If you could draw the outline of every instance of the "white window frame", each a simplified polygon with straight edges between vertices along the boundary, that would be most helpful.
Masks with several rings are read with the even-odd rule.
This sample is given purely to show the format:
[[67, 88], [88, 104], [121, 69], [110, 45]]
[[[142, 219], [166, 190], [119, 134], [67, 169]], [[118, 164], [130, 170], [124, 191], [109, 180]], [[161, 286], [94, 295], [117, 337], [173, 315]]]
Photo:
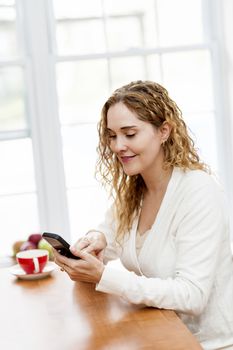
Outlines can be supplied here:
[[233, 72], [232, 68], [233, 62], [233, 43], [232, 39], [233, 25], [232, 19], [233, 7], [233, 2], [230, 0], [215, 0], [214, 3], [215, 18], [217, 19], [216, 26], [216, 32], [218, 44], [219, 59], [218, 63], [220, 80], [219, 83], [218, 93], [220, 97], [217, 101], [218, 105], [219, 126], [222, 126], [221, 133], [222, 140], [220, 147], [220, 153], [225, 166], [224, 171], [226, 179], [225, 188], [229, 203], [229, 208], [231, 228], [231, 232], [232, 246], [233, 244], [233, 179], [233, 112]]
[[[26, 80], [28, 94], [28, 112], [30, 116], [30, 134], [32, 138], [38, 199], [39, 215], [42, 230], [52, 230], [62, 233], [66, 238], [70, 238], [69, 216], [67, 202], [62, 146], [61, 130], [59, 121], [56, 88], [55, 66], [58, 61], [79, 60], [128, 56], [138, 54], [160, 53], [184, 50], [184, 47], [161, 48], [151, 50], [141, 49], [123, 53], [114, 52], [103, 54], [57, 57], [54, 53], [54, 44], [51, 38], [54, 28], [53, 18], [51, 10], [51, 0], [34, 1], [30, 0], [17, 0], [17, 7], [24, 33]], [[228, 73], [230, 71], [226, 52], [231, 45], [231, 62], [233, 61], [232, 46], [230, 42], [229, 28], [233, 30], [230, 15], [233, 10], [232, 0], [204, 0], [204, 22], [206, 26], [206, 33], [209, 38], [207, 45], [198, 45], [186, 46], [186, 50], [204, 48], [210, 49], [213, 59], [214, 93], [215, 101], [219, 164], [222, 171], [220, 175], [228, 196], [230, 210], [233, 210], [233, 183], [232, 138], [233, 130], [232, 125], [233, 105], [232, 100], [233, 80]], [[13, 134], [8, 137], [15, 138]]]
[[18, 0], [17, 5], [24, 30], [24, 41], [26, 56], [26, 74], [28, 98], [28, 112], [30, 116], [30, 126], [34, 157], [35, 174], [37, 187], [39, 218], [40, 219], [41, 231], [53, 231], [62, 233], [67, 239], [70, 235], [69, 222], [65, 182], [61, 135], [57, 107], [55, 72], [55, 64], [53, 55], [51, 54], [48, 27], [48, 1], [44, 0], [37, 1], [25, 0]]

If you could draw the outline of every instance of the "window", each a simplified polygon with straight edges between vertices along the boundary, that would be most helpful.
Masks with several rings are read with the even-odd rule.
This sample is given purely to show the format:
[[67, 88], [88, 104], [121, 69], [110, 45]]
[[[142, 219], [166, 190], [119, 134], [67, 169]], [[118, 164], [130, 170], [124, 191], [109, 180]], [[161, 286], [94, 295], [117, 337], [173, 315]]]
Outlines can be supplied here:
[[1, 247], [0, 254], [10, 252], [10, 246], [15, 239], [23, 239], [26, 234], [39, 229], [39, 220], [34, 170], [33, 152], [28, 111], [28, 94], [26, 84], [27, 69], [25, 60], [22, 53], [22, 43], [20, 36], [21, 32], [18, 29], [20, 25], [15, 2], [11, 0], [0, 1], [0, 39], [1, 43], [0, 52], [0, 157], [1, 161], [0, 182], [0, 208], [1, 218], [0, 222], [1, 240]]
[[27, 0], [6, 1], [0, 0], [0, 36], [1, 40], [0, 57], [0, 152], [4, 165], [0, 178], [0, 204], [4, 219], [0, 225], [1, 231], [7, 233], [1, 253], [9, 252], [13, 240], [24, 238], [34, 231], [43, 230], [60, 232], [71, 242], [97, 224], [102, 218], [107, 205], [107, 195], [94, 178], [97, 141], [97, 125], [102, 104], [114, 89], [132, 80], [145, 79], [154, 80], [164, 85], [181, 109], [202, 157], [219, 175], [222, 182], [228, 185], [230, 164], [222, 155], [224, 148], [229, 146], [228, 140], [224, 138], [219, 107], [223, 97], [215, 87], [222, 84], [219, 66], [219, 47], [215, 29], [211, 25], [215, 19], [214, 3], [203, 0], [117, 0], [85, 0], [58, 0], [38, 2]]

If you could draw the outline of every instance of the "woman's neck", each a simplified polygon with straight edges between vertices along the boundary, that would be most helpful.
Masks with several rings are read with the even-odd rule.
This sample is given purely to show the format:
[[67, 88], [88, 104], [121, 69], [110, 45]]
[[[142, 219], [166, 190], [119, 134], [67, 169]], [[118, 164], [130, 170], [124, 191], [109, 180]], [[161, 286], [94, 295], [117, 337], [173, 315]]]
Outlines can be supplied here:
[[146, 188], [146, 192], [149, 194], [151, 194], [159, 192], [164, 190], [167, 186], [171, 177], [173, 168], [171, 167], [167, 169], [166, 170], [162, 168], [163, 169], [158, 169], [158, 171], [150, 172], [150, 174], [149, 175], [143, 174], [142, 175]]

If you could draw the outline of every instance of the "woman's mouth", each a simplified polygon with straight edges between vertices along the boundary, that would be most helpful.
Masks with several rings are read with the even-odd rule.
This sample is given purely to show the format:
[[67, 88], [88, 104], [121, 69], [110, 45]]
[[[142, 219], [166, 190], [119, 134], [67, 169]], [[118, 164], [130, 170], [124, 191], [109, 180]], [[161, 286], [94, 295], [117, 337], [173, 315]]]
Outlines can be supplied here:
[[132, 155], [134, 156], [123, 156], [119, 157], [121, 161], [121, 162], [125, 164], [130, 162], [135, 156], [136, 158], [136, 155]]

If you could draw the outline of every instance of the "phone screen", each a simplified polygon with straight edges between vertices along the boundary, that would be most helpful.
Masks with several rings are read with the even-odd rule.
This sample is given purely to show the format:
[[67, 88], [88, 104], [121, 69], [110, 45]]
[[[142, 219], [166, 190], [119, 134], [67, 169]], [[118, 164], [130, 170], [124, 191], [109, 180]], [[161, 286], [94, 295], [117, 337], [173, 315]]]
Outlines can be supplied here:
[[72, 254], [70, 250], [69, 249], [70, 246], [68, 242], [67, 242], [59, 235], [54, 233], [44, 232], [42, 236], [51, 246], [57, 250], [60, 254], [69, 258], [76, 259], [80, 259], [80, 258]]

